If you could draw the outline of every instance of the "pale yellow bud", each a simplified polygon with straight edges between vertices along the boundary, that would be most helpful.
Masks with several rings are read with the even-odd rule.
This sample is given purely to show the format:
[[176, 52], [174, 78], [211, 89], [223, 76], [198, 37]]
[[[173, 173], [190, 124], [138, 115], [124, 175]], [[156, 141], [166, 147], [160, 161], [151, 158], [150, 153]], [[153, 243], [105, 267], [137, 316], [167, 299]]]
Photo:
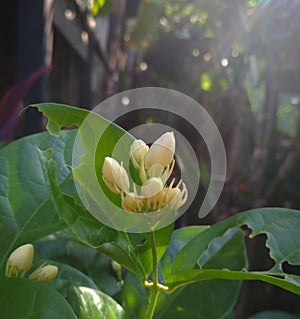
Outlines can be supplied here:
[[175, 148], [175, 140], [174, 133], [172, 132], [167, 132], [157, 139], [151, 146], [148, 152], [146, 153], [145, 158], [145, 169], [149, 169], [154, 165], [158, 164], [165, 168], [166, 167], [172, 162], [174, 156]]
[[19, 247], [12, 252], [7, 261], [6, 267], [6, 271], [5, 273], [7, 277], [23, 277], [28, 270], [32, 267], [34, 253], [34, 249], [32, 244], [26, 244]]
[[163, 188], [163, 183], [161, 179], [157, 177], [152, 177], [145, 182], [141, 188], [142, 195], [146, 198], [150, 198], [158, 194]]
[[52, 282], [57, 275], [58, 273], [58, 267], [53, 265], [46, 265], [38, 268], [30, 275], [30, 278], [34, 280], [46, 283], [48, 283]]
[[117, 194], [121, 194], [123, 192], [128, 192], [129, 186], [129, 181], [127, 173], [123, 166], [119, 164], [116, 160], [110, 157], [105, 157], [104, 163], [102, 169], [102, 177], [107, 187], [113, 192]]
[[[172, 208], [177, 209], [183, 205], [186, 202], [188, 193], [187, 194], [187, 189], [185, 184], [180, 181], [176, 187], [174, 188], [170, 188], [166, 189], [166, 191], [165, 204], [171, 207]], [[180, 184], [182, 184], [182, 189], [179, 188]]]
[[145, 156], [145, 155], [149, 149], [149, 148], [142, 140], [138, 139], [133, 142], [130, 148], [130, 155], [133, 165], [137, 168], [139, 168]]
[[141, 212], [142, 210], [142, 204], [143, 206], [142, 200], [135, 195], [135, 193], [128, 193], [123, 196], [122, 197], [122, 208], [127, 211], [130, 212]]

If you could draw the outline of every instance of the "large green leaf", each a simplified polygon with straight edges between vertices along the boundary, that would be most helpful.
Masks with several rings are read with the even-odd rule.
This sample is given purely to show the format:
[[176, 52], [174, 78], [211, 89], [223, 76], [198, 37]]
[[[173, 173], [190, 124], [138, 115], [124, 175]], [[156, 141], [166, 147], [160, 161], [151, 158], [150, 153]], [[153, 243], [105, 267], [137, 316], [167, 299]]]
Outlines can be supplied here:
[[[270, 283], [297, 294], [300, 294], [300, 277], [282, 273], [281, 265], [285, 260], [294, 265], [300, 263], [300, 239], [298, 234], [298, 230], [300, 226], [300, 214], [298, 211], [281, 208], [263, 208], [242, 213], [220, 222], [212, 226], [189, 241], [178, 253], [173, 262], [172, 269], [168, 274], [166, 281], [171, 291], [179, 287], [188, 283], [216, 278], [220, 279], [237, 280], [259, 280]], [[219, 259], [220, 252], [218, 250], [218, 236], [224, 237], [229, 230], [245, 224], [249, 226], [252, 230], [251, 238], [257, 235], [263, 233], [267, 235], [266, 245], [269, 249], [271, 258], [275, 261], [275, 266], [268, 271], [260, 272], [248, 272], [237, 267], [231, 268], [227, 261]], [[216, 251], [215, 257], [220, 261], [212, 260], [207, 263], [207, 255], [209, 251]]]
[[270, 249], [270, 257], [275, 261], [274, 271], [280, 269], [282, 262], [287, 261], [291, 264], [300, 264], [300, 238], [299, 234], [300, 224], [300, 212], [295, 210], [280, 208], [260, 208], [238, 214], [215, 224], [202, 233], [195, 237], [182, 248], [176, 257], [173, 264], [172, 272], [182, 271], [198, 267], [198, 263], [200, 258], [204, 253], [214, 238], [221, 236], [229, 229], [239, 226], [246, 225], [253, 230], [250, 237], [254, 237], [259, 234], [267, 234], [266, 246]]
[[199, 282], [180, 288], [170, 295], [161, 295], [160, 303], [161, 310], [156, 314], [155, 319], [183, 319], [187, 318], [192, 319], [205, 319], [209, 318], [224, 319], [232, 311], [236, 303], [240, 289], [240, 282], [230, 282], [222, 280], [210, 280], [208, 281]]
[[3, 271], [6, 258], [11, 251], [18, 246], [27, 242], [32, 242], [46, 235], [64, 228], [65, 226], [58, 218], [49, 194], [38, 153], [36, 147], [53, 149], [53, 156], [57, 164], [57, 182], [63, 188], [65, 183], [69, 183], [71, 158], [72, 148], [76, 132], [70, 131], [67, 132], [62, 132], [59, 137], [52, 137], [47, 133], [43, 133], [20, 139], [0, 149], [0, 175], [1, 179], [0, 190], [0, 232], [1, 236], [0, 247], [0, 265], [1, 271]]
[[284, 289], [300, 295], [300, 282], [298, 278], [296, 278], [300, 276], [277, 274], [271, 274], [267, 272], [257, 272], [237, 271], [233, 271], [225, 269], [220, 270], [216, 269], [208, 269], [204, 270], [198, 269], [192, 270], [187, 270], [170, 275], [167, 281], [167, 284], [171, 292], [179, 287], [190, 283], [212, 279], [242, 280], [259, 280], [275, 285]]
[[10, 319], [22, 318], [23, 319], [75, 319], [77, 318], [67, 301], [55, 290], [48, 285], [25, 278], [11, 278], [9, 279], [0, 279], [0, 296], [1, 294], [0, 302], [1, 318]]
[[77, 314], [79, 319], [95, 319], [93, 318], [102, 319], [120, 319], [124, 318], [124, 310], [114, 299], [109, 296], [98, 290], [93, 289], [85, 287], [77, 287], [73, 289], [75, 293], [71, 294], [68, 299], [73, 306]]

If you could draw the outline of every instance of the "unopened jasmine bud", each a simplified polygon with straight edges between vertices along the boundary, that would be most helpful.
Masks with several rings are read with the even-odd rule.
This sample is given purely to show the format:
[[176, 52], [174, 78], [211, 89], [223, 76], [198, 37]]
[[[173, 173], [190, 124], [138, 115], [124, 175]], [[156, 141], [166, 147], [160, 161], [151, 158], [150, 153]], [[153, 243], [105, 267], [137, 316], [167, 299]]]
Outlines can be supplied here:
[[[177, 209], [183, 205], [186, 202], [187, 198], [187, 189], [185, 184], [180, 181], [176, 187], [174, 188], [168, 188], [166, 191], [165, 204], [171, 207], [172, 208]], [[179, 188], [180, 184], [182, 184], [182, 189]]]
[[141, 164], [144, 159], [145, 155], [149, 149], [149, 148], [142, 140], [138, 139], [133, 142], [130, 148], [130, 155], [133, 165], [137, 168], [139, 168]]
[[26, 244], [19, 247], [12, 252], [7, 261], [6, 267], [6, 271], [5, 273], [7, 277], [23, 277], [28, 270], [32, 267], [34, 253], [34, 249], [32, 244]]
[[117, 194], [121, 194], [123, 192], [128, 192], [129, 186], [129, 181], [127, 173], [123, 166], [119, 164], [116, 160], [110, 157], [106, 157], [102, 168], [102, 177], [107, 187], [113, 192]]
[[150, 198], [158, 194], [163, 188], [163, 183], [161, 179], [157, 177], [152, 177], [145, 182], [141, 188], [142, 195], [146, 198]]
[[113, 260], [112, 259], [111, 265], [114, 271], [116, 272], [120, 272], [122, 270], [122, 266], [117, 262]]
[[132, 193], [128, 193], [123, 196], [122, 197], [122, 208], [127, 211], [130, 212], [141, 212], [142, 210], [142, 206], [143, 204], [141, 199], [136, 196], [136, 194], [131, 192]]
[[52, 282], [57, 275], [58, 273], [58, 267], [54, 265], [46, 265], [38, 268], [30, 275], [30, 278], [34, 280], [46, 283], [48, 283]]
[[112, 268], [115, 272], [117, 276], [120, 287], [121, 286], [125, 283], [124, 282], [122, 278], [122, 266], [118, 263], [116, 261], [112, 260], [111, 264]]
[[172, 162], [174, 156], [175, 148], [175, 140], [174, 133], [172, 132], [167, 132], [157, 139], [151, 146], [148, 152], [146, 153], [145, 158], [145, 168], [149, 170], [152, 166], [158, 164], [165, 168], [166, 167]]

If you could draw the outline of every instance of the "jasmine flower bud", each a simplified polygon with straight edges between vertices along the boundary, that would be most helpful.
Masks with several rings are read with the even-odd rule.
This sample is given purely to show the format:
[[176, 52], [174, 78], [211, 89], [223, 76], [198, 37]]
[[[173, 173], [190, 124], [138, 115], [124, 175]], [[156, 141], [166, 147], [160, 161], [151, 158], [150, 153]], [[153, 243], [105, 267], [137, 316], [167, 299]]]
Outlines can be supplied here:
[[174, 133], [172, 132], [167, 132], [160, 137], [153, 143], [148, 151], [145, 156], [145, 168], [149, 170], [152, 166], [158, 164], [165, 168], [166, 167], [171, 164], [172, 161], [174, 156], [175, 148], [175, 140]]
[[145, 182], [141, 188], [142, 195], [146, 198], [150, 198], [158, 194], [163, 188], [163, 183], [161, 179], [157, 177], [152, 177]]
[[30, 276], [31, 279], [42, 282], [47, 283], [48, 283], [52, 282], [55, 277], [57, 276], [58, 272], [58, 267], [54, 265], [42, 265], [42, 266], [36, 269]]
[[130, 212], [141, 212], [142, 210], [143, 203], [141, 199], [137, 197], [135, 193], [131, 192], [122, 196], [122, 208], [127, 211]]
[[[173, 188], [169, 187], [166, 191], [165, 204], [169, 206], [174, 209], [178, 209], [180, 207], [186, 202], [188, 195], [187, 189], [185, 184], [184, 184], [181, 180], [175, 188]], [[179, 187], [182, 183], [182, 189], [179, 188]]]
[[142, 140], [138, 139], [133, 142], [130, 148], [130, 155], [133, 165], [137, 168], [139, 168], [140, 167], [142, 162], [144, 159], [145, 155], [149, 149], [149, 148]]
[[117, 194], [121, 194], [123, 192], [128, 192], [129, 186], [129, 181], [127, 173], [122, 164], [121, 162], [121, 165], [114, 159], [110, 157], [105, 157], [104, 163], [102, 169], [102, 177], [107, 187], [113, 192]]
[[26, 244], [19, 247], [12, 252], [7, 261], [5, 275], [8, 277], [23, 277], [28, 270], [32, 267], [34, 253], [34, 249], [32, 244]]

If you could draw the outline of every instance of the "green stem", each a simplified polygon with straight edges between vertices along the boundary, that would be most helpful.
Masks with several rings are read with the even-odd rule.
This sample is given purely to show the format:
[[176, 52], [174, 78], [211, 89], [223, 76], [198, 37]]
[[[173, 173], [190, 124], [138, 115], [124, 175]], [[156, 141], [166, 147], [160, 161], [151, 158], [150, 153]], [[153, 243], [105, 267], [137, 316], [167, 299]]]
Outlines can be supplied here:
[[148, 307], [146, 312], [145, 319], [152, 319], [154, 314], [159, 292], [158, 285], [158, 264], [156, 246], [155, 234], [156, 233], [152, 232], [149, 234], [149, 238], [152, 250], [153, 271], [152, 278], [153, 284], [154, 285], [149, 288], [151, 289]]

